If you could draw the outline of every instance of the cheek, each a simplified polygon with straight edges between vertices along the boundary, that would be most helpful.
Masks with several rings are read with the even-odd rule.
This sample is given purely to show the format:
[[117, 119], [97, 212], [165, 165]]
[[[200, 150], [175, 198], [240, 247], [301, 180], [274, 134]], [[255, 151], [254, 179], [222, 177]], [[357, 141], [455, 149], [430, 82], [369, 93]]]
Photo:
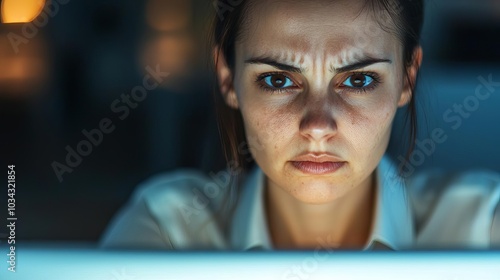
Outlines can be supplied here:
[[366, 155], [374, 155], [383, 154], [388, 143], [392, 126], [392, 122], [396, 112], [397, 107], [392, 98], [389, 100], [380, 100], [369, 103], [363, 106], [352, 107], [346, 109], [346, 121], [344, 122], [345, 132], [345, 136], [352, 147], [353, 152], [357, 153], [359, 157], [366, 157]]
[[245, 126], [245, 130], [250, 149], [255, 158], [266, 155], [269, 157], [274, 157], [284, 145], [285, 142], [289, 142], [294, 133], [297, 129], [296, 109], [286, 104], [283, 99], [258, 89], [254, 84], [253, 80], [248, 78], [244, 79], [242, 75], [237, 75], [235, 86], [236, 91], [240, 104], [240, 110], [242, 114]]
[[397, 111], [402, 87], [399, 76], [396, 76], [397, 72], [393, 69], [383, 73], [381, 82], [374, 90], [363, 93], [355, 93], [339, 94], [335, 105], [340, 111], [337, 120], [339, 124], [339, 133], [344, 136], [346, 141], [350, 144], [352, 149], [361, 150], [365, 153], [384, 145], [388, 140], [392, 126], [392, 122]]
[[269, 160], [273, 158], [279, 158], [282, 148], [289, 146], [287, 143], [291, 143], [294, 131], [295, 120], [290, 111], [283, 108], [274, 108], [271, 106], [266, 107], [261, 104], [253, 103], [249, 100], [242, 109], [242, 113], [245, 125], [245, 129], [251, 152], [257, 161], [262, 158]]

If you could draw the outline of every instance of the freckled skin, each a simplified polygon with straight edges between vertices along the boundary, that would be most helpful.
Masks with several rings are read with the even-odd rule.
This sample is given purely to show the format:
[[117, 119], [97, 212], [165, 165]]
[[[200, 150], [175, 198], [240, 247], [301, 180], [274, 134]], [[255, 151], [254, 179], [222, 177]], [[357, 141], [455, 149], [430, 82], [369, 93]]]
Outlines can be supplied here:
[[[409, 100], [410, 92], [404, 89], [402, 58], [402, 46], [394, 35], [383, 31], [370, 11], [360, 12], [364, 2], [355, 0], [325, 1], [267, 1], [255, 0], [249, 11], [242, 39], [236, 43], [236, 59], [233, 88], [227, 95], [237, 101], [234, 107], [242, 111], [247, 138], [258, 140], [259, 145], [252, 145], [253, 140], [249, 140], [252, 155], [267, 177], [266, 182], [270, 188], [278, 188], [291, 195], [297, 202], [313, 205], [325, 205], [336, 201], [357, 189], [371, 187], [373, 172], [386, 151], [396, 110]], [[295, 157], [307, 151], [334, 153], [348, 164], [333, 174], [319, 175], [306, 175], [295, 169], [290, 162]], [[339, 73], [333, 70], [356, 62], [367, 56], [390, 60], [390, 63], [376, 63], [354, 71], [359, 72], [374, 72], [380, 77], [380, 83], [372, 89], [359, 93], [343, 89], [342, 85], [353, 72]], [[295, 88], [288, 92], [270, 92], [263, 89], [257, 80], [260, 75], [273, 72], [284, 73], [293, 80]], [[301, 73], [283, 71], [267, 64], [251, 64], [244, 61], [257, 57], [271, 57], [278, 62], [302, 69]]]

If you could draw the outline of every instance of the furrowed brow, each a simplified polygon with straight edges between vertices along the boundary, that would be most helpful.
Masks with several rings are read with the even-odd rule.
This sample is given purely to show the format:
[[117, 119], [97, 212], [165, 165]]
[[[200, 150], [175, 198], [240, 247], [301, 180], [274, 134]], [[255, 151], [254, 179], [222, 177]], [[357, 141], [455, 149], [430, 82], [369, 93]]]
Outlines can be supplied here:
[[269, 65], [281, 70], [290, 72], [301, 73], [302, 73], [304, 69], [282, 63], [281, 63], [272, 58], [268, 57], [254, 57], [256, 58], [252, 58], [245, 60], [245, 63], [252, 64], [264, 64]]
[[[331, 67], [330, 71], [334, 73], [343, 73], [353, 71], [359, 69], [378, 63], [387, 63], [391, 64], [393, 62], [388, 59], [384, 59], [368, 57], [357, 62], [337, 68]], [[250, 64], [264, 64], [269, 65], [281, 70], [291, 72], [300, 73], [304, 73], [304, 68], [297, 67], [281, 63], [274, 59], [269, 57], [256, 57], [245, 60], [245, 63]]]
[[370, 58], [372, 57], [368, 58], [365, 58], [357, 62], [338, 68], [331, 68], [331, 71], [335, 73], [343, 73], [353, 71], [359, 69], [378, 63], [387, 63], [391, 64], [393, 62], [392, 61], [388, 59]]

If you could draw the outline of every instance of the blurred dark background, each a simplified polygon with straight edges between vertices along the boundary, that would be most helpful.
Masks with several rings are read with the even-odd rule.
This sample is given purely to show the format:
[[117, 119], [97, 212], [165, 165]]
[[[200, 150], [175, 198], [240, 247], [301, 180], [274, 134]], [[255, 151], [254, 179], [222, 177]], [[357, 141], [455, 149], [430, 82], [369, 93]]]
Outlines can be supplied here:
[[[208, 172], [222, 169], [225, 163], [218, 136], [212, 99], [211, 75], [207, 69], [205, 57], [208, 16], [214, 12], [213, 1], [203, 0], [61, 0], [57, 1], [29, 0], [2, 0], [1, 5], [0, 46], [0, 162], [5, 170], [8, 164], [16, 164], [16, 236], [18, 240], [67, 240], [96, 241], [113, 215], [127, 200], [137, 184], [154, 174], [182, 167], [196, 168]], [[418, 139], [425, 140], [435, 128], [442, 128], [449, 137], [416, 169], [441, 168], [451, 172], [469, 169], [486, 169], [500, 171], [500, 86], [475, 108], [456, 130], [442, 115], [449, 109], [473, 97], [482, 77], [500, 83], [500, 0], [434, 0], [427, 2], [427, 16], [423, 40], [425, 54], [418, 94], [418, 105], [420, 118]], [[76, 150], [79, 143], [87, 138], [81, 131], [97, 129], [103, 118], [109, 118], [115, 127], [113, 132], [103, 135], [102, 140], [71, 172], [63, 173], [61, 182], [54, 171], [53, 162], [66, 164], [67, 145]], [[125, 107], [121, 94], [130, 95], [135, 87], [143, 85], [143, 78], [149, 74], [148, 67], [170, 73], [168, 77], [133, 108], [129, 108], [129, 115], [122, 120], [111, 107], [116, 102]], [[395, 158], [405, 154], [404, 136], [407, 132], [404, 128], [403, 109], [398, 115], [389, 152]], [[7, 191], [3, 186], [0, 196], [0, 219], [5, 222]]]

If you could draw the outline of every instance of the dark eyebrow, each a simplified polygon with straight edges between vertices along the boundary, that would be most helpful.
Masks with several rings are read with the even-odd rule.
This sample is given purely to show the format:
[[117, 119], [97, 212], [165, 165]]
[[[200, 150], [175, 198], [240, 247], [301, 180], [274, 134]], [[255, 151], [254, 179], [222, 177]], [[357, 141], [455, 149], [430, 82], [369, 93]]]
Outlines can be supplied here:
[[391, 60], [387, 59], [369, 58], [365, 58], [355, 63], [341, 67], [336, 69], [332, 67], [331, 71], [337, 73], [343, 73], [348, 72], [366, 67], [367, 66], [378, 63], [387, 63], [391, 64], [392, 62]]
[[254, 64], [265, 64], [270, 65], [281, 70], [290, 72], [301, 73], [303, 72], [303, 69], [277, 62], [277, 61], [271, 58], [267, 57], [256, 57], [258, 58], [253, 58], [245, 60], [245, 63]]
[[[245, 63], [254, 64], [266, 64], [274, 67], [284, 71], [299, 73], [303, 73], [303, 69], [293, 66], [277, 62], [277, 61], [271, 58], [267, 57], [258, 57], [245, 60]], [[330, 70], [334, 73], [342, 73], [351, 71], [359, 69], [373, 64], [380, 63], [392, 63], [392, 61], [388, 59], [369, 58], [365, 58], [355, 63], [341, 67], [336, 69], [332, 67]]]

